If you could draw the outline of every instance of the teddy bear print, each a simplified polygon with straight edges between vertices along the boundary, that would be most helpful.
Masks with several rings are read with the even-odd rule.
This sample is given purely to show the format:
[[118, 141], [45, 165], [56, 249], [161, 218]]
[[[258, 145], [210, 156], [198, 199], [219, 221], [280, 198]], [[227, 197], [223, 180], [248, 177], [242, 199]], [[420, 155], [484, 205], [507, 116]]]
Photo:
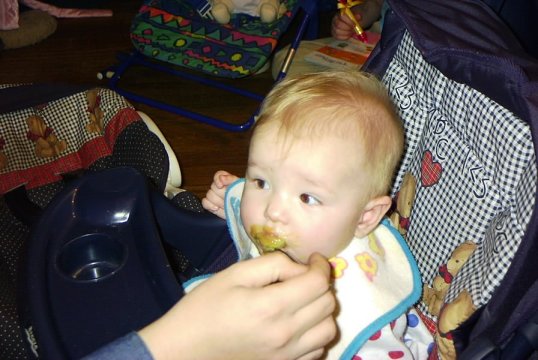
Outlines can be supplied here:
[[3, 152], [3, 151], [6, 144], [5, 139], [0, 137], [0, 170], [5, 168], [6, 167], [8, 163], [8, 159], [6, 155]]
[[455, 360], [457, 357], [456, 351], [452, 337], [451, 331], [457, 328], [473, 314], [476, 310], [471, 297], [467, 290], [463, 290], [453, 301], [443, 306], [440, 312], [437, 325], [437, 332], [435, 336], [435, 340], [439, 356], [442, 360]]
[[439, 269], [439, 274], [433, 280], [432, 286], [425, 286], [423, 292], [423, 302], [428, 306], [428, 310], [433, 316], [438, 316], [443, 305], [445, 296], [453, 279], [469, 258], [476, 248], [476, 244], [470, 241], [466, 241], [455, 248], [446, 264], [441, 265]]
[[100, 106], [101, 99], [98, 89], [95, 89], [86, 91], [86, 98], [88, 106], [87, 110], [89, 114], [90, 122], [86, 126], [86, 130], [90, 133], [102, 133], [104, 128], [103, 121], [104, 113]]
[[37, 115], [32, 115], [26, 119], [29, 130], [27, 133], [27, 138], [35, 143], [35, 153], [37, 157], [44, 158], [53, 157], [58, 155], [64, 151], [67, 147], [65, 140], [59, 140], [53, 132], [53, 129], [47, 126], [43, 118]]
[[399, 231], [402, 236], [406, 236], [410, 222], [410, 218], [415, 196], [417, 182], [414, 176], [409, 172], [404, 175], [400, 189], [396, 197], [396, 210], [390, 215], [390, 219], [394, 227]]

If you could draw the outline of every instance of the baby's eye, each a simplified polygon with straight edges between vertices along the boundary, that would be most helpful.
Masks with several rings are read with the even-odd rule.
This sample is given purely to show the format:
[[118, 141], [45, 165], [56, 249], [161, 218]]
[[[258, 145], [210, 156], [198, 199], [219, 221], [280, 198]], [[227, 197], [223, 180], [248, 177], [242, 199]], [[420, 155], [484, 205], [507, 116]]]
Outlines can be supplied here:
[[268, 187], [268, 185], [266, 181], [261, 179], [254, 179], [253, 181], [255, 185], [258, 189], [267, 189]]
[[311, 195], [307, 194], [301, 194], [299, 198], [300, 198], [301, 202], [302, 202], [308, 205], [320, 205], [321, 203], [318, 199]]

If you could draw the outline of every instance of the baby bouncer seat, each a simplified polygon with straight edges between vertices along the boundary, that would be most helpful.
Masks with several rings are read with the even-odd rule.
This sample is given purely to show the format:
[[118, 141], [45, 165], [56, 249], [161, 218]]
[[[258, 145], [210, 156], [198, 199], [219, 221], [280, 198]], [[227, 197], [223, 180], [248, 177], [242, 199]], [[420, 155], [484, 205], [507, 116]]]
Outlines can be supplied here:
[[[284, 77], [287, 69], [302, 38], [314, 38], [317, 34], [317, 0], [281, 0], [281, 9], [285, 10], [277, 20], [265, 24], [258, 18], [243, 13], [233, 14], [229, 24], [220, 24], [210, 17], [210, 3], [205, 0], [146, 0], [133, 20], [131, 31], [131, 37], [135, 50], [127, 56], [119, 55], [120, 63], [107, 71], [112, 75], [108, 86], [129, 99], [172, 112], [208, 124], [232, 131], [247, 131], [254, 123], [254, 114], [240, 124], [230, 122], [189, 110], [188, 104], [172, 104], [150, 98], [120, 86], [119, 80], [131, 66], [138, 65], [171, 75], [186, 82], [187, 87], [189, 82], [199, 83], [260, 102], [264, 96], [239, 86], [221, 81], [223, 79], [239, 79], [252, 76], [269, 65], [270, 58], [285, 33], [294, 30], [289, 51], [277, 81]], [[302, 16], [298, 25], [292, 22], [298, 15]]]

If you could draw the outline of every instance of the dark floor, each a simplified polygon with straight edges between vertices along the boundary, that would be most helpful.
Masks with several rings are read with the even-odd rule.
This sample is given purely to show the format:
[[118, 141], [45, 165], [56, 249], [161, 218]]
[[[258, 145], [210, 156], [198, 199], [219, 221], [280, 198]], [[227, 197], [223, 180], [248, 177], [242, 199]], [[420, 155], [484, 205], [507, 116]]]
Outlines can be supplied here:
[[[106, 81], [97, 80], [96, 74], [116, 62], [117, 52], [126, 52], [132, 49], [129, 34], [130, 23], [142, 2], [138, 0], [116, 0], [99, 2], [115, 12], [112, 18], [92, 18], [58, 19], [58, 28], [52, 36], [37, 44], [23, 48], [0, 51], [0, 83], [61, 82], [106, 86]], [[247, 151], [249, 132], [233, 133], [133, 102], [136, 108], [145, 112], [155, 121], [171, 145], [179, 159], [183, 176], [183, 187], [194, 192], [197, 196], [203, 196], [216, 170], [223, 169], [239, 174], [244, 173]], [[235, 95], [226, 95], [221, 92], [212, 92], [198, 84], [181, 82], [169, 76], [135, 69], [122, 78], [122, 86], [138, 89], [146, 95], [171, 102], [179, 100], [190, 105], [194, 111], [202, 111], [210, 115], [223, 117], [231, 122], [240, 123], [246, 120], [256, 109], [257, 103]], [[269, 90], [272, 83], [270, 73], [267, 72], [253, 77], [232, 81], [260, 94], [264, 94]], [[322, 28], [326, 28], [328, 20], [322, 22]]]

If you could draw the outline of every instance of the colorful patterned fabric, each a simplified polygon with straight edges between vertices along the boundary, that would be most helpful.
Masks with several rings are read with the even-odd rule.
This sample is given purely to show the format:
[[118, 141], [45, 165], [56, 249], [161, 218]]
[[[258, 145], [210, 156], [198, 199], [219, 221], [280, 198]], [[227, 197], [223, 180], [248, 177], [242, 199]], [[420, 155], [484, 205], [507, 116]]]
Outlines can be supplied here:
[[243, 14], [234, 14], [229, 24], [223, 25], [211, 20], [202, 18], [188, 2], [179, 0], [148, 0], [140, 9], [133, 22], [131, 30], [131, 39], [136, 49], [145, 56], [207, 73], [215, 76], [229, 78], [240, 78], [253, 74], [263, 66], [275, 48], [279, 38], [288, 27], [299, 6], [299, 0], [286, 0], [287, 11], [281, 18], [272, 23], [262, 23], [260, 19]]

